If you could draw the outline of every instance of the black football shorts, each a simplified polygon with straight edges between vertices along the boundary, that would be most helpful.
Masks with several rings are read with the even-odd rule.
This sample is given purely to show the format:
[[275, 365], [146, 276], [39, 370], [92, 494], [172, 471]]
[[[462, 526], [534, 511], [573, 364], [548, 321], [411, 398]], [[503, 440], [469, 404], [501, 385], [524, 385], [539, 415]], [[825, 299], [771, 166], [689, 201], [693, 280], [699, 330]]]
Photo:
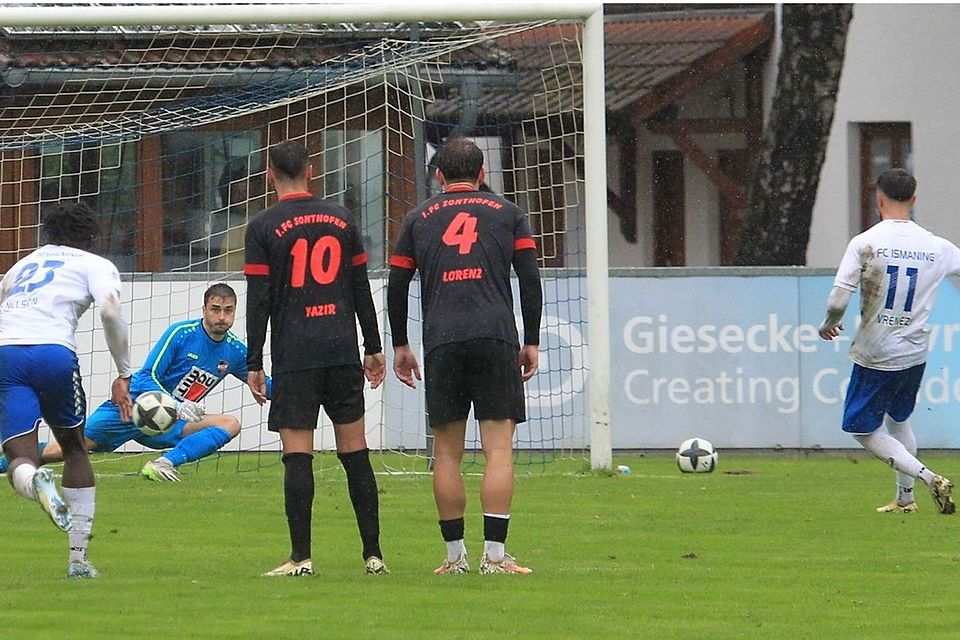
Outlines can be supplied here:
[[430, 426], [467, 419], [472, 403], [475, 418], [479, 420], [513, 419], [518, 423], [526, 421], [525, 406], [518, 348], [504, 341], [493, 339], [474, 339], [437, 346], [426, 355], [424, 365], [426, 401]]
[[267, 429], [276, 433], [280, 428], [313, 429], [317, 427], [319, 411], [321, 406], [334, 425], [353, 423], [364, 415], [364, 388], [365, 378], [360, 363], [297, 371], [282, 372], [273, 376]]

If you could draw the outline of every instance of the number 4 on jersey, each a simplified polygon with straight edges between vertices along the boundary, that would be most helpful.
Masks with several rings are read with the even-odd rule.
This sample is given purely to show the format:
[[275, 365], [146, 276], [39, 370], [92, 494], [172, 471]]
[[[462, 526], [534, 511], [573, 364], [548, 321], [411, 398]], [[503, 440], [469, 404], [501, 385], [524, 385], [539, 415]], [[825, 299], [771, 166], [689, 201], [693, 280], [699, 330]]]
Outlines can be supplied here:
[[448, 226], [442, 237], [443, 242], [449, 246], [454, 246], [458, 247], [458, 253], [462, 255], [469, 254], [473, 245], [478, 239], [478, 235], [476, 230], [477, 222], [477, 218], [465, 212], [460, 212], [454, 218]]

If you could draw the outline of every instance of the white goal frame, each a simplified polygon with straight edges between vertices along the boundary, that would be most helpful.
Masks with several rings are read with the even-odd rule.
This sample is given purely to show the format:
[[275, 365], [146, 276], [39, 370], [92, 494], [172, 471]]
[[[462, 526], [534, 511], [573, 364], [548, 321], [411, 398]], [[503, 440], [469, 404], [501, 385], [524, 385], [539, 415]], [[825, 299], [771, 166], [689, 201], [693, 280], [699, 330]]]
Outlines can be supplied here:
[[588, 379], [591, 468], [608, 471], [612, 465], [612, 447], [610, 423], [610, 340], [609, 325], [608, 260], [603, 6], [601, 2], [554, 1], [459, 3], [346, 3], [284, 2], [274, 1], [162, 5], [127, 3], [64, 6], [60, 5], [0, 6], [0, 25], [23, 27], [134, 25], [237, 24], [311, 24], [333, 22], [401, 22], [562, 19], [583, 21], [583, 74], [584, 154], [589, 160], [584, 163], [586, 230], [586, 274], [588, 305]]

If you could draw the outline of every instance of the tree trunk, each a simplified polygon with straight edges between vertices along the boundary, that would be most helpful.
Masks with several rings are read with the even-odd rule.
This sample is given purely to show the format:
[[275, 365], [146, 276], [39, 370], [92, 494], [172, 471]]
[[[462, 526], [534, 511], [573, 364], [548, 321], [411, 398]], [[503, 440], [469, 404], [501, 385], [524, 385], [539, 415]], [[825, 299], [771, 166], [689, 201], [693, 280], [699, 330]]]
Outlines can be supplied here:
[[744, 220], [738, 264], [743, 265], [805, 265], [812, 213], [827, 144], [844, 57], [847, 31], [854, 7], [850, 4], [784, 4], [782, 10], [782, 52], [779, 62], [777, 83], [770, 119], [764, 131], [759, 162], [751, 183], [748, 206]]

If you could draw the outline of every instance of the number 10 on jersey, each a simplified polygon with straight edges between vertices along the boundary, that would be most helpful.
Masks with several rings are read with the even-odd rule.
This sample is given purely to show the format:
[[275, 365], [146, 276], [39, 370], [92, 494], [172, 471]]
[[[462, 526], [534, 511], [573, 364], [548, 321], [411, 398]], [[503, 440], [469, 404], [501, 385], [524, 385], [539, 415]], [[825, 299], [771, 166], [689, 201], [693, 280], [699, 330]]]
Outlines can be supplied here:
[[342, 253], [342, 248], [338, 239], [334, 236], [322, 236], [316, 240], [311, 248], [307, 239], [299, 238], [293, 244], [290, 250], [290, 254], [293, 260], [290, 284], [292, 288], [302, 288], [305, 284], [309, 266], [309, 274], [316, 283], [323, 285], [331, 284], [336, 278], [340, 268]]

